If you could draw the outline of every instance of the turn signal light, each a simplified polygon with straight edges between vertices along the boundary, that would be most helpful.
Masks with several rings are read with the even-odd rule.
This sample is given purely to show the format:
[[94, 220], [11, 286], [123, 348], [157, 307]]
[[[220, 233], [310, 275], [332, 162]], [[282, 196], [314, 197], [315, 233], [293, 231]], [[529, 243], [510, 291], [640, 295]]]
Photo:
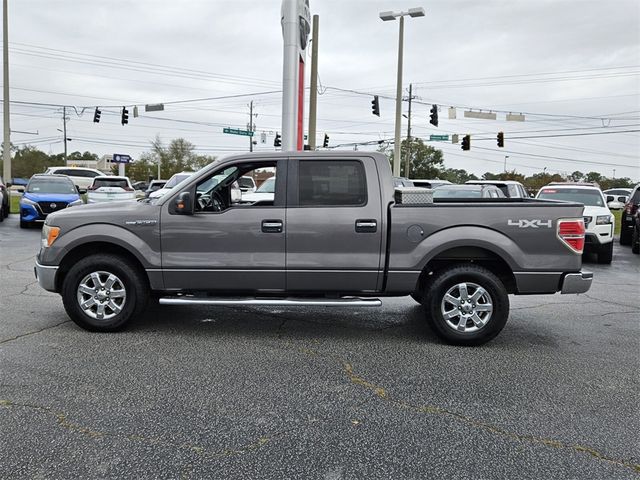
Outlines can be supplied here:
[[58, 237], [60, 232], [60, 228], [47, 225], [44, 225], [42, 232], [42, 241], [43, 247], [50, 247]]
[[557, 222], [557, 234], [559, 239], [573, 251], [579, 254], [583, 253], [585, 241], [585, 230], [584, 219], [564, 219]]

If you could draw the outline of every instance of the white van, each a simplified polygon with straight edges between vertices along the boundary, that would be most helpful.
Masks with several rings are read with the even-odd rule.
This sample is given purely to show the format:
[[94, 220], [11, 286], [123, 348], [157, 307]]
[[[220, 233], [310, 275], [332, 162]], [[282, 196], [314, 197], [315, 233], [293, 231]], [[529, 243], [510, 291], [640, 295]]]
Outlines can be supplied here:
[[58, 166], [56, 167], [49, 167], [43, 174], [55, 174], [68, 176], [79, 189], [87, 190], [92, 183], [94, 178], [100, 176], [104, 176], [105, 174], [99, 170], [90, 168]]

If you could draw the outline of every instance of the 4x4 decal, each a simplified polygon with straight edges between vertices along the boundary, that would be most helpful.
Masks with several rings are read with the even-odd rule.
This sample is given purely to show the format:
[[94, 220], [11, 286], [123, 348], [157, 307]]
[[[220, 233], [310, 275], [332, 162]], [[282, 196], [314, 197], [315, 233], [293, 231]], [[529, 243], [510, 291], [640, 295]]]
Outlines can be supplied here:
[[538, 228], [543, 227], [552, 228], [552, 220], [545, 220], [545, 221], [538, 219], [534, 219], [530, 220], [524, 219], [513, 220], [509, 219], [507, 224], [510, 226], [515, 226], [519, 228]]

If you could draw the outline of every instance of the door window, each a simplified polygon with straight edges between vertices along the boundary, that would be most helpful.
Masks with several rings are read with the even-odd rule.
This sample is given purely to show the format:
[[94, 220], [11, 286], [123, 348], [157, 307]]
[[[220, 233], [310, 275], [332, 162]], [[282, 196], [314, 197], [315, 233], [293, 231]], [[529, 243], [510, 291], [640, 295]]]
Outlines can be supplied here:
[[367, 194], [365, 170], [361, 162], [356, 160], [327, 161], [323, 160], [303, 160], [299, 162], [298, 187], [299, 195], [298, 202], [299, 206], [364, 206], [367, 202]]

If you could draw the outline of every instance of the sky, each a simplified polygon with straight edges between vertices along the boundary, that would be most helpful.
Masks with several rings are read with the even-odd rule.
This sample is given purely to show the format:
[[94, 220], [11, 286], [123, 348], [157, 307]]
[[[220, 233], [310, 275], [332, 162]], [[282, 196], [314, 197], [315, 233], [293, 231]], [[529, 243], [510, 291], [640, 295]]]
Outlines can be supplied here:
[[[640, 3], [636, 0], [401, 0], [310, 0], [311, 13], [320, 17], [317, 142], [320, 146], [326, 133], [331, 147], [354, 150], [354, 145], [393, 139], [399, 21], [381, 21], [378, 14], [382, 11], [424, 7], [426, 17], [405, 19], [403, 84], [406, 97], [412, 83], [412, 135], [443, 151], [446, 168], [463, 168], [477, 175], [514, 169], [527, 175], [544, 171], [567, 174], [577, 170], [640, 180]], [[249, 103], [253, 100], [256, 150], [272, 151], [275, 132], [281, 131], [282, 37], [279, 0], [111, 0], [107, 2], [67, 0], [8, 0], [12, 143], [17, 146], [32, 145], [50, 154], [63, 152], [63, 105], [67, 112], [68, 149], [106, 154], [119, 153], [138, 158], [157, 135], [165, 144], [179, 136], [192, 142], [199, 153], [216, 156], [248, 150], [249, 138], [222, 133], [224, 127], [246, 129], [249, 119]], [[459, 143], [428, 141], [430, 135], [471, 134], [471, 151], [462, 151]], [[495, 111], [498, 120], [464, 118], [464, 110]], [[139, 106], [139, 117], [133, 118], [132, 106], [164, 102], [165, 111], [149, 113]], [[429, 125], [429, 111], [433, 103], [439, 106], [439, 127]], [[505, 122], [507, 112], [524, 113], [526, 122]], [[380, 95], [380, 118], [371, 114], [372, 95]], [[121, 106], [129, 106], [129, 125], [120, 125]], [[497, 148], [496, 133], [504, 131], [505, 148]], [[103, 111], [100, 123], [92, 122], [96, 105]], [[449, 107], [456, 107], [456, 119], [448, 119]], [[407, 119], [403, 118], [402, 135], [407, 136]], [[361, 151], [378, 147], [359, 145]]]

